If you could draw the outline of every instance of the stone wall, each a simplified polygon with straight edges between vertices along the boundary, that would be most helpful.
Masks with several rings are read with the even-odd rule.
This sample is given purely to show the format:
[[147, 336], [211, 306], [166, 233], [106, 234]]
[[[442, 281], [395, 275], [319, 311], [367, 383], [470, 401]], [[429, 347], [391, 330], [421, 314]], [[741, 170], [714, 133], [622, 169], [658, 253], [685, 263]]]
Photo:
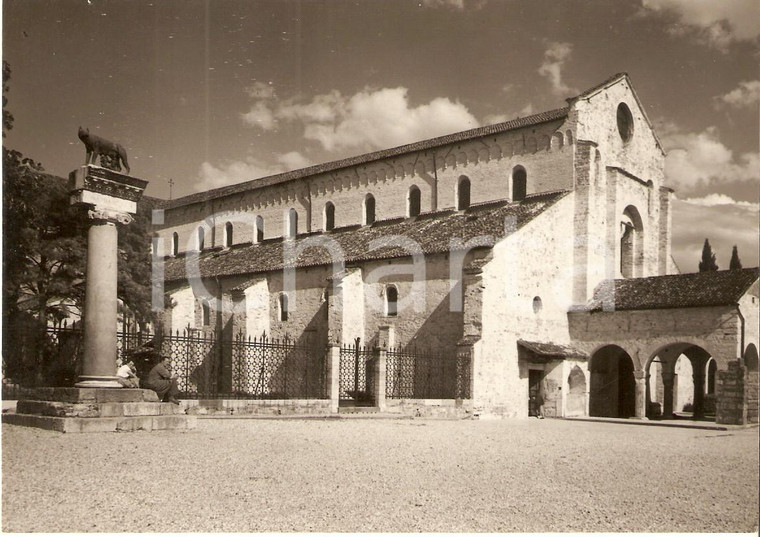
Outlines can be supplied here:
[[335, 205], [335, 227], [363, 224], [363, 202], [367, 193], [376, 197], [376, 220], [407, 216], [408, 189], [414, 184], [421, 190], [421, 212], [427, 212], [455, 207], [457, 183], [463, 175], [471, 180], [471, 203], [511, 198], [512, 170], [519, 165], [527, 171], [527, 194], [572, 188], [573, 135], [568, 132], [563, 134], [562, 120], [558, 120], [422, 151], [413, 151], [407, 154], [265, 187], [252, 189], [240, 193], [165, 210], [163, 225], [158, 228], [160, 255], [170, 255], [172, 233], [179, 234], [179, 253], [197, 250], [197, 228], [202, 225], [205, 230], [205, 248], [224, 246], [225, 223], [233, 223], [233, 244], [253, 243], [256, 217], [261, 216], [264, 222], [264, 239], [281, 237], [286, 227], [288, 211], [292, 208], [298, 212], [298, 233], [324, 230], [324, 208], [329, 201]]
[[[403, 269], [411, 270], [411, 260], [376, 261], [364, 264], [362, 270], [364, 285], [364, 343], [373, 345], [378, 343], [381, 330], [386, 326], [390, 336], [390, 345], [397, 347], [414, 346], [434, 352], [454, 349], [463, 334], [463, 314], [461, 308], [452, 309], [452, 293], [463, 293], [458, 279], [450, 279], [449, 254], [428, 255], [424, 266], [425, 274], [421, 285], [415, 285], [411, 274], [398, 273], [383, 278], [378, 282], [369, 281], [373, 271]], [[388, 317], [385, 307], [387, 287], [392, 284], [398, 291], [398, 315]]]
[[619, 345], [631, 356], [636, 370], [641, 370], [663, 349], [670, 345], [681, 343], [696, 345], [709, 353], [716, 361], [719, 369], [725, 369], [729, 361], [736, 360], [740, 337], [740, 321], [735, 307], [730, 306], [708, 307], [658, 310], [592, 312], [573, 312], [568, 314], [570, 333], [574, 344], [591, 355], [598, 349], [609, 344]]
[[745, 392], [745, 384], [748, 380], [747, 371], [739, 359], [728, 363], [728, 368], [717, 372], [716, 392], [717, 396], [716, 415], [716, 422], [723, 424], [744, 424], [748, 422], [748, 411], [747, 398]]
[[482, 349], [474, 374], [473, 403], [476, 411], [483, 416], [528, 417], [528, 365], [518, 359], [517, 339], [550, 342], [567, 342], [569, 338], [567, 328], [567, 311], [572, 299], [572, 283], [574, 274], [572, 226], [566, 224], [572, 220], [574, 205], [573, 196], [566, 196], [525, 226], [501, 241], [493, 248], [493, 259], [483, 267], [482, 278], [483, 293], [473, 296], [482, 298]]

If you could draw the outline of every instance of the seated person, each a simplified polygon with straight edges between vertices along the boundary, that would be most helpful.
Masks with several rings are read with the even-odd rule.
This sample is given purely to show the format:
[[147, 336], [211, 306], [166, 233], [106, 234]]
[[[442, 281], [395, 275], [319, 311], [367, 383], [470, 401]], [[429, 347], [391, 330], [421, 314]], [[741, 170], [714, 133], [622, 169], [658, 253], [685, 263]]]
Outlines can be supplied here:
[[136, 369], [133, 361], [130, 360], [119, 367], [116, 373], [117, 380], [124, 388], [138, 388], [139, 384], [139, 380], [136, 374]]
[[172, 377], [170, 370], [170, 366], [171, 358], [168, 356], [162, 356], [161, 361], [152, 368], [148, 375], [147, 379], [143, 384], [143, 388], [150, 389], [156, 392], [159, 398], [164, 401], [179, 405], [180, 403], [176, 398], [179, 392], [176, 378]]

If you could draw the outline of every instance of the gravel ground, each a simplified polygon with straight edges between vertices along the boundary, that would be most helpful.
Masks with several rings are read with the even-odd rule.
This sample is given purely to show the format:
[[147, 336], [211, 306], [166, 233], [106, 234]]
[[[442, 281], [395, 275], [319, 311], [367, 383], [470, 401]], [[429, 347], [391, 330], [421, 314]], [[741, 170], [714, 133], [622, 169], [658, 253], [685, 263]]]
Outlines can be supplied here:
[[416, 420], [199, 420], [197, 430], [185, 432], [63, 434], [8, 425], [2, 425], [2, 530], [6, 532], [294, 532], [597, 532], [737, 532], [758, 531], [758, 428], [726, 432], [548, 420], [462, 421]]

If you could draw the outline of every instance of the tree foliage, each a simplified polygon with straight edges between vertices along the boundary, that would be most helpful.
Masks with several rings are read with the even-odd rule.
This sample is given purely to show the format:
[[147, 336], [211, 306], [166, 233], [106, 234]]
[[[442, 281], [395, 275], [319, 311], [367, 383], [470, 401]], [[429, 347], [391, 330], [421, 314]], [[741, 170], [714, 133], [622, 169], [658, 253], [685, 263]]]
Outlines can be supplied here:
[[731, 270], [738, 270], [743, 268], [740, 259], [738, 255], [738, 249], [736, 245], [733, 245], [732, 255], [729, 268]]
[[14, 117], [7, 108], [7, 94], [9, 90], [8, 82], [10, 78], [11, 72], [9, 64], [5, 61], [3, 61], [2, 78], [3, 76], [2, 86], [3, 98], [2, 96], [3, 114], [3, 138], [5, 138], [7, 131], [11, 130], [14, 122]]
[[18, 308], [33, 309], [24, 305], [34, 304], [39, 320], [58, 319], [66, 317], [71, 307], [82, 307], [84, 269], [86, 246], [86, 223], [81, 212], [70, 206], [67, 185], [59, 179], [44, 173], [41, 166], [16, 151], [4, 148], [3, 203], [3, 282], [4, 310], [11, 312]]
[[713, 271], [717, 271], [719, 268], [716, 261], [716, 256], [713, 252], [708, 239], [705, 239], [702, 252], [702, 258], [699, 264], [699, 272]]
[[[21, 326], [28, 333], [30, 328], [40, 342], [46, 339], [47, 324], [66, 318], [72, 310], [84, 311], [85, 277], [88, 221], [86, 208], [71, 206], [68, 180], [45, 173], [41, 165], [17, 151], [3, 147], [3, 331], [3, 358], [5, 367], [9, 365], [20, 336], [13, 337]], [[119, 228], [118, 257], [118, 296], [123, 304], [123, 312], [143, 325], [150, 320], [151, 311], [150, 202], [138, 204], [138, 212], [133, 223]], [[3, 67], [3, 136], [13, 125], [13, 118], [5, 108], [10, 69], [5, 61]], [[35, 368], [38, 376], [45, 365], [45, 344], [41, 345], [35, 364], [15, 364], [27, 369]]]

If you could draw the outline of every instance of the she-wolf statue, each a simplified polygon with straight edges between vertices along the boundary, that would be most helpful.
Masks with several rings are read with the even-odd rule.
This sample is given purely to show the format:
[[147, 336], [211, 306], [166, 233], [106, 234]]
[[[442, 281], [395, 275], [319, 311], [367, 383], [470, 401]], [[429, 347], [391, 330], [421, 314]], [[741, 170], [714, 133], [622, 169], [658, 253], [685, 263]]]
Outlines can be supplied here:
[[127, 154], [125, 149], [119, 144], [89, 133], [89, 129], [86, 129], [79, 126], [78, 136], [85, 146], [86, 150], [86, 164], [95, 164], [97, 157], [100, 157], [101, 166], [119, 171], [121, 171], [121, 167], [120, 163], [125, 167], [127, 175], [131, 172], [127, 160]]

